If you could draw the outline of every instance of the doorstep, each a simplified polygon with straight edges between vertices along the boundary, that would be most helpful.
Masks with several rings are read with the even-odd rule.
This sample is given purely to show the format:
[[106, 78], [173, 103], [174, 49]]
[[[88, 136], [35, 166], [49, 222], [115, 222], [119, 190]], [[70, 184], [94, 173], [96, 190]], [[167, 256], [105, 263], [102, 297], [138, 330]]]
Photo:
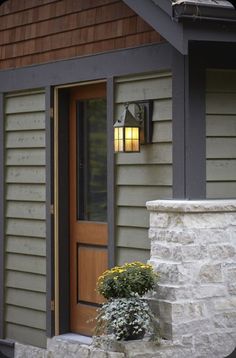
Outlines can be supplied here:
[[60, 335], [53, 337], [53, 338], [70, 342], [74, 342], [80, 344], [82, 344], [91, 345], [93, 340], [92, 337], [85, 336], [73, 333], [68, 333]]
[[90, 356], [91, 345], [92, 343], [92, 338], [72, 333], [68, 333], [61, 335], [55, 336], [47, 340], [47, 349], [48, 357], [56, 358], [75, 357], [82, 358], [82, 357], [86, 358]]

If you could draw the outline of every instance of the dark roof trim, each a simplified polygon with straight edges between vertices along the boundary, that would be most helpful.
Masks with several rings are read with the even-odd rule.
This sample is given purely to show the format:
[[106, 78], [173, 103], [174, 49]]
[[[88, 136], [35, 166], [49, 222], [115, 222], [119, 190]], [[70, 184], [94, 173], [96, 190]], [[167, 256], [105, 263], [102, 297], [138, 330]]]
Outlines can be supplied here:
[[176, 22], [172, 21], [172, 5], [171, 1], [165, 0], [157, 0], [158, 5], [151, 0], [123, 0], [124, 2], [151, 26], [158, 32], [172, 45], [181, 53], [186, 54], [187, 50], [186, 44], [183, 40], [183, 28]]
[[[205, 6], [217, 8], [230, 8], [234, 6], [231, 4], [231, 0], [172, 0], [172, 4], [173, 6], [181, 4], [190, 4], [198, 6]], [[156, 0], [152, 0], [155, 2], [156, 2]], [[234, 0], [232, 0], [233, 3]]]
[[212, 2], [212, 0], [206, 0], [202, 2], [191, 0], [185, 1], [181, 0], [173, 4], [173, 19], [177, 21], [183, 21], [187, 19], [196, 21], [197, 20], [206, 20], [222, 22], [232, 22], [236, 21], [236, 12], [232, 4], [227, 1], [222, 1]]
[[217, 42], [231, 42], [236, 43], [236, 11], [231, 3], [225, 0], [178, 0], [174, 2], [170, 0], [122, 0], [132, 9], [167, 40], [171, 45], [184, 55], [188, 54], [188, 49], [190, 41]]

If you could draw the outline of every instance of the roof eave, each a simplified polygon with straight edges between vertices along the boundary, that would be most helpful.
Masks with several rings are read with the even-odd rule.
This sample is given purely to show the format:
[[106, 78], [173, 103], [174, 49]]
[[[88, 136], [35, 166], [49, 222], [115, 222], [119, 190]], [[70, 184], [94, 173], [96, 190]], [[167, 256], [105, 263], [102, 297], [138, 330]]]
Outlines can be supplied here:
[[179, 3], [173, 4], [173, 16], [174, 20], [178, 21], [192, 20], [197, 21], [195, 20], [213, 21], [233, 23], [236, 21], [236, 12], [233, 6], [229, 7], [223, 7], [225, 6], [217, 7], [205, 5], [198, 5], [186, 2]]
[[[227, 42], [236, 43], [236, 12], [231, 4], [225, 0], [216, 0], [215, 6], [206, 6], [206, 4], [211, 4], [211, 0], [204, 0], [204, 6], [202, 6], [202, 0], [183, 0], [180, 4], [180, 1], [173, 6], [171, 0], [123, 0], [126, 4], [167, 40], [171, 45], [184, 55], [188, 54], [189, 42]], [[227, 5], [219, 7], [219, 2]], [[198, 13], [195, 12], [197, 7]]]
[[150, 0], [122, 0], [128, 6], [142, 18], [155, 30], [162, 36], [174, 47], [183, 54], [187, 54], [188, 50], [186, 46], [187, 44], [183, 38], [183, 27], [181, 23], [174, 22], [172, 19], [172, 5], [171, 1], [163, 0], [158, 0], [158, 6], [154, 1]]

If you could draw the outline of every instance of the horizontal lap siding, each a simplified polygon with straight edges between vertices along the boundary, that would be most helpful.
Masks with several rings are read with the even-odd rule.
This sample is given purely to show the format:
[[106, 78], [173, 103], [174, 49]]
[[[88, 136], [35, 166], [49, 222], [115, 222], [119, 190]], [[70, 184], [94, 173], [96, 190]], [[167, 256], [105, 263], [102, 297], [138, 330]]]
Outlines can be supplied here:
[[207, 73], [206, 111], [206, 149], [207, 194], [207, 198], [236, 198], [236, 99], [236, 71], [209, 70]]
[[170, 73], [159, 73], [161, 74], [146, 75], [129, 78], [122, 78], [117, 80], [116, 85], [116, 118], [121, 115], [124, 108], [123, 104], [129, 101], [135, 101], [149, 99], [153, 99], [154, 103], [153, 120], [153, 143], [148, 145], [142, 145], [140, 153], [124, 153], [116, 154], [116, 236], [117, 254], [116, 258], [117, 264], [135, 260], [147, 261], [150, 256], [150, 243], [148, 238], [149, 216], [145, 204], [149, 200], [172, 198], [172, 100], [171, 96], [172, 88], [172, 79]]
[[5, 270], [6, 299], [5, 314], [5, 329], [6, 337], [27, 344], [45, 347], [46, 343], [46, 260], [45, 185], [45, 95], [43, 91], [35, 91], [26, 93], [14, 93], [5, 97], [5, 156], [6, 188], [5, 196], [6, 202]]
[[45, 62], [49, 62], [53, 61], [118, 49], [137, 46], [148, 43], [160, 42], [162, 40], [159, 34], [157, 33], [120, 0], [69, 0], [21, 1], [9, 0], [0, 7], [0, 68], [18, 67]]

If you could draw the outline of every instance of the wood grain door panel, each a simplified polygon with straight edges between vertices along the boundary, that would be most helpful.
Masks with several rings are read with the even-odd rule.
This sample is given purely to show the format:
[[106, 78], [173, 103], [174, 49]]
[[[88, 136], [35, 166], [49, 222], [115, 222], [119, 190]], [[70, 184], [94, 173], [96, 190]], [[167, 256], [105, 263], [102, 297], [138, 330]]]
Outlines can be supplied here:
[[78, 87], [71, 90], [70, 105], [70, 134], [69, 141], [70, 155], [69, 159], [70, 177], [70, 275], [70, 324], [72, 332], [88, 335], [92, 335], [95, 322], [94, 320], [98, 306], [103, 301], [101, 296], [96, 291], [96, 284], [98, 276], [108, 268], [108, 252], [107, 248], [108, 240], [108, 226], [106, 222], [101, 222], [91, 221], [78, 217], [78, 204], [80, 197], [78, 185], [79, 181], [77, 177], [81, 175], [80, 163], [78, 166], [78, 141], [85, 140], [82, 136], [78, 135], [78, 122], [80, 120], [77, 108], [78, 101], [85, 100], [104, 98], [106, 97], [106, 86], [104, 82], [97, 84]]
[[89, 303], [94, 303], [101, 304], [104, 300], [101, 295], [98, 294], [96, 290], [96, 283], [98, 278], [106, 269], [108, 265], [107, 248], [102, 248], [94, 247], [91, 245], [88, 246], [78, 245], [78, 302]]

